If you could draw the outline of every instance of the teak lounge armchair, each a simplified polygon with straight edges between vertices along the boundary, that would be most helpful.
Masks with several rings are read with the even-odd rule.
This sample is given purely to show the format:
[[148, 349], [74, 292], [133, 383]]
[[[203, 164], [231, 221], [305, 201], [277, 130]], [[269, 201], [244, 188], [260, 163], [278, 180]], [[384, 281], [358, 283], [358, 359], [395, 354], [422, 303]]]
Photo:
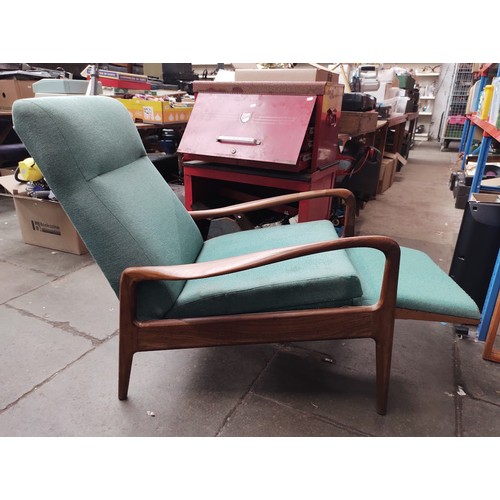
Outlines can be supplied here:
[[[426, 255], [416, 250], [401, 247], [390, 238], [378, 236], [354, 237], [354, 198], [349, 191], [338, 189], [288, 195], [211, 211], [188, 212], [149, 160], [135, 126], [124, 106], [113, 98], [101, 96], [74, 96], [25, 99], [14, 102], [13, 115], [15, 129], [42, 171], [47, 181], [120, 300], [119, 398], [126, 400], [134, 352], [241, 344], [289, 342], [349, 338], [374, 338], [376, 348], [376, 407], [379, 414], [386, 414], [395, 318], [404, 318], [476, 324], [481, 316], [473, 300]], [[347, 212], [344, 234], [339, 238], [330, 221], [317, 221], [257, 229], [227, 234], [204, 241], [194, 220], [245, 212], [306, 197], [337, 196], [346, 200]]]

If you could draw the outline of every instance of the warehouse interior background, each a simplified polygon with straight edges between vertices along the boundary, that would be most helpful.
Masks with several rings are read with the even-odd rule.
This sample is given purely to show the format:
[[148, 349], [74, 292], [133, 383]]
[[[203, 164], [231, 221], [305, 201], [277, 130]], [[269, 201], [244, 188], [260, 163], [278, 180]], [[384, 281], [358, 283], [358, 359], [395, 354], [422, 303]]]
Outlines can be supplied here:
[[[53, 498], [83, 498], [119, 495], [123, 498], [139, 498], [170, 493], [177, 498], [197, 498], [203, 496], [227, 498], [339, 496], [343, 498], [364, 498], [368, 495], [383, 498], [433, 498], [436, 494], [464, 498], [474, 495], [491, 495], [492, 482], [499, 469], [495, 453], [500, 438], [275, 438], [229, 438], [216, 440], [203, 438], [26, 438], [1, 438], [3, 452], [0, 465], [6, 473], [6, 488], [12, 498], [29, 498], [46, 491]], [[440, 66], [440, 88], [450, 90], [455, 63], [496, 60], [494, 30], [487, 30], [481, 44], [465, 40], [465, 14], [452, 2], [446, 2], [411, 20], [398, 2], [386, 2], [383, 12], [373, 11], [373, 3], [361, 1], [361, 7], [327, 6], [318, 1], [293, 9], [258, 1], [238, 6], [230, 1], [191, 6], [156, 15], [152, 6], [142, 12], [116, 12], [117, 8], [89, 2], [78, 12], [78, 20], [70, 15], [71, 29], [47, 19], [45, 7], [36, 3], [23, 29], [11, 27], [4, 33], [17, 42], [1, 56], [6, 61], [50, 61], [44, 65], [88, 61], [143, 61], [153, 65], [166, 60], [192, 64], [194, 70], [209, 73], [217, 67], [215, 60], [240, 61], [242, 66], [258, 64], [250, 61], [315, 61], [320, 64], [350, 61], [381, 64], [385, 61], [405, 61], [408, 67], [425, 60]], [[441, 142], [443, 127], [439, 117], [444, 113], [449, 95], [444, 90], [435, 101], [425, 133], [431, 141]], [[8, 18], [21, 20], [26, 14], [18, 8], [8, 7]], [[498, 7], [491, 1], [480, 15], [498, 14]], [[37, 33], [35, 47], [32, 27], [42, 25], [43, 35]], [[225, 69], [232, 70], [232, 63], [224, 63]]]

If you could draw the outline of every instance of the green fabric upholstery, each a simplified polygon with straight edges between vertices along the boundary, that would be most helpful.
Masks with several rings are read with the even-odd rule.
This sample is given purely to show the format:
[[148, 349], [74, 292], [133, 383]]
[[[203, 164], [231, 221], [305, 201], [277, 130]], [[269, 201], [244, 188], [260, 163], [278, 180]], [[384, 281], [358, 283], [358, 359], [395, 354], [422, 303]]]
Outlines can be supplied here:
[[[187, 282], [176, 303], [166, 317], [198, 316], [239, 313], [257, 311], [274, 311], [312, 307], [335, 307], [345, 305], [371, 305], [376, 303], [379, 297], [385, 259], [380, 251], [367, 248], [357, 248], [305, 257], [224, 276]], [[417, 250], [401, 247], [401, 255], [397, 302], [397, 307], [412, 310], [476, 319], [480, 319], [480, 313], [474, 301], [426, 254]], [[200, 262], [273, 248], [336, 238], [336, 232], [327, 220], [310, 223], [261, 229], [222, 236], [206, 242], [196, 261]]]
[[[113, 98], [101, 96], [74, 96], [25, 99], [16, 101], [13, 107], [13, 118], [15, 129], [28, 150], [38, 164], [50, 186], [114, 290], [118, 295], [120, 275], [127, 266], [164, 265], [190, 263], [196, 259], [203, 243], [197, 227], [176, 196], [148, 158], [139, 135], [125, 107]], [[140, 285], [138, 296], [138, 318], [143, 319], [163, 317], [175, 301], [183, 286], [183, 282], [148, 282]]]
[[[473, 299], [428, 256], [423, 252], [409, 248], [401, 247], [401, 255], [397, 299], [397, 307], [407, 309], [454, 316], [461, 316], [473, 319], [480, 319], [480, 312]], [[357, 301], [357, 305], [370, 305], [376, 303], [379, 296], [382, 276], [385, 259], [382, 253], [374, 249], [364, 248], [356, 248], [346, 250], [360, 278], [363, 291], [363, 296]]]
[[[344, 249], [299, 258], [231, 274], [187, 282], [172, 310], [168, 313], [168, 317], [197, 316], [285, 310], [285, 309], [314, 308], [329, 306], [350, 305], [362, 294], [359, 278]], [[224, 235], [205, 242], [196, 262], [204, 262], [269, 249], [322, 241], [328, 241], [339, 237], [330, 221], [317, 221], [298, 224], [264, 228]]]
[[[329, 220], [274, 227], [224, 235], [204, 242], [194, 222], [171, 189], [148, 159], [139, 135], [124, 106], [110, 97], [73, 96], [16, 100], [12, 109], [15, 130], [40, 167], [49, 184], [116, 293], [122, 271], [127, 267], [182, 264], [207, 261], [279, 247], [336, 239], [338, 235]], [[262, 311], [374, 304], [378, 299], [384, 263], [384, 255], [376, 250], [361, 248], [322, 253], [222, 276], [186, 282], [147, 282], [138, 286], [138, 319], [216, 315]], [[480, 314], [472, 299], [426, 255], [415, 250], [402, 248], [397, 307], [479, 319]]]

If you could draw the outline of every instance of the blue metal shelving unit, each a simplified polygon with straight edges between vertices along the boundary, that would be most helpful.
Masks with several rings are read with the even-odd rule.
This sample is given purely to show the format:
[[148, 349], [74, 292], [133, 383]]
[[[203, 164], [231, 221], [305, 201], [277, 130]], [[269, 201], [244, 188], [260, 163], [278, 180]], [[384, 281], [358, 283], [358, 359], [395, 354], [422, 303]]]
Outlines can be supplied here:
[[[480, 146], [476, 169], [470, 192], [470, 196], [485, 188], [481, 184], [484, 174], [487, 160], [493, 137], [500, 142], [500, 130], [487, 122], [479, 119], [474, 115], [467, 118], [469, 124], [464, 130], [461, 142], [464, 154], [462, 164], [462, 169], [465, 169], [466, 158], [470, 151], [475, 130], [477, 126], [483, 130], [483, 139]], [[499, 296], [500, 288], [500, 249], [499, 251], [490, 281], [482, 312], [481, 322], [478, 328], [478, 340], [485, 341], [491, 322], [494, 309]], [[480, 90], [482, 90], [486, 84], [489, 66], [481, 74]], [[490, 192], [498, 192], [500, 195], [500, 188], [488, 186], [487, 189]], [[497, 76], [500, 77], [500, 64], [497, 71]]]

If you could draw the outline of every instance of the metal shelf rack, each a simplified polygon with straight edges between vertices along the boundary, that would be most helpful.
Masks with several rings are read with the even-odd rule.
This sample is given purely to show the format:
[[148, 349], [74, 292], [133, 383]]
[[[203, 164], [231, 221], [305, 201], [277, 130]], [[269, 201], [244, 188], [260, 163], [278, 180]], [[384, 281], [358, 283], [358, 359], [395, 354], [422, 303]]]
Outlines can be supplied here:
[[452, 88], [448, 103], [448, 107], [445, 120], [445, 130], [441, 140], [441, 149], [448, 149], [450, 141], [461, 141], [466, 120], [466, 107], [469, 94], [469, 90], [473, 83], [473, 63], [460, 63], [455, 65]]
[[[490, 123], [473, 114], [467, 117], [467, 121], [461, 141], [460, 150], [464, 152], [462, 164], [462, 169], [465, 169], [466, 158], [470, 151], [475, 130], [478, 126], [483, 132], [483, 139], [480, 146], [476, 169], [472, 183], [470, 192], [470, 196], [482, 190], [500, 194], [500, 188], [491, 186], [482, 186], [482, 182], [491, 145], [493, 139], [500, 141], [500, 130]], [[495, 307], [498, 301], [500, 290], [500, 248], [499, 250], [495, 265], [493, 270], [483, 308], [481, 322], [478, 328], [478, 340], [484, 341], [488, 334], [491, 325]], [[492, 68], [493, 64], [487, 63], [481, 69], [480, 91], [482, 90], [486, 84], [489, 73]], [[500, 78], [500, 65], [498, 65], [497, 74]], [[479, 100], [479, 92], [477, 99]]]

